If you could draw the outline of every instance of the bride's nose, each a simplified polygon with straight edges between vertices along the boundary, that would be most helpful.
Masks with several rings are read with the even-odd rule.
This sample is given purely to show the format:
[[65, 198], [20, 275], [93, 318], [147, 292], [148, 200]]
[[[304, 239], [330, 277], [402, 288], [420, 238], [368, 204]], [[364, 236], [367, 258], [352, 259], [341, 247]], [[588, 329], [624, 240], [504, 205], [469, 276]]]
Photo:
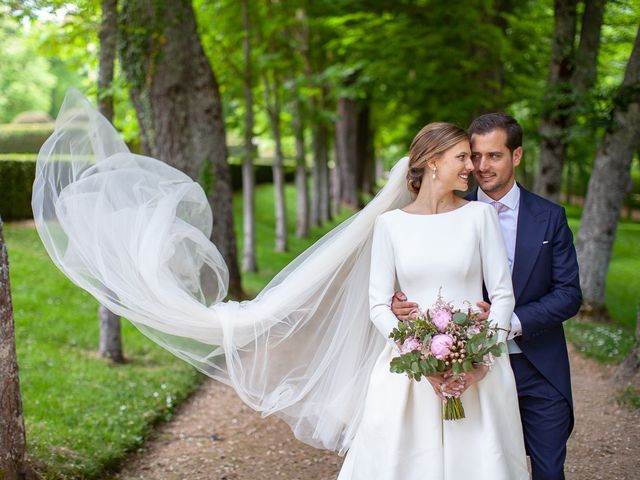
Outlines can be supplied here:
[[467, 158], [465, 161], [465, 169], [470, 172], [474, 170], [475, 168], [470, 158]]

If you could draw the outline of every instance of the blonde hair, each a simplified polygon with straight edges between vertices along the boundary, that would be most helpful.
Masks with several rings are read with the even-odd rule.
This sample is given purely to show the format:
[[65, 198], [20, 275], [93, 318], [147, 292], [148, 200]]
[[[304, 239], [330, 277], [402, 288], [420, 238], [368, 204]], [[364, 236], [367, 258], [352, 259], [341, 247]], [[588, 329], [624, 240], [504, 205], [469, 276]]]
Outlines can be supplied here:
[[470, 139], [464, 130], [457, 126], [449, 123], [441, 122], [435, 122], [428, 124], [420, 130], [413, 140], [409, 150], [409, 163], [407, 175], [407, 183], [408, 189], [412, 194], [417, 194], [420, 189], [421, 184], [425, 171], [427, 163], [430, 159], [438, 158], [447, 150], [462, 141]]

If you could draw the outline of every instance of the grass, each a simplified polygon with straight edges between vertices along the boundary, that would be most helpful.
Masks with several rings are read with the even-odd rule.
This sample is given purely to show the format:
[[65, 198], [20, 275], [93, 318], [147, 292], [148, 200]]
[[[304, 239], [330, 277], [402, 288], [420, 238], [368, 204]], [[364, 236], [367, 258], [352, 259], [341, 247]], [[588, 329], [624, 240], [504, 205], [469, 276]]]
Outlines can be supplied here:
[[[640, 271], [640, 255], [637, 250], [640, 243], [640, 223], [627, 221], [623, 221], [619, 223], [608, 273], [605, 292], [605, 300], [613, 321], [612, 323], [600, 323], [581, 321], [574, 319], [564, 323], [568, 339], [579, 351], [592, 358], [605, 363], [618, 363], [628, 354], [633, 343], [636, 317], [636, 308], [640, 300], [640, 277], [637, 272]], [[578, 230], [581, 211], [578, 207], [570, 206], [567, 210], [570, 225], [575, 234]]]
[[[46, 479], [101, 478], [106, 470], [116, 466], [126, 453], [141, 444], [157, 422], [168, 419], [176, 408], [201, 381], [201, 376], [191, 367], [148, 340], [128, 322], [123, 322], [123, 343], [128, 363], [116, 366], [100, 358], [96, 353], [98, 340], [97, 303], [92, 297], [72, 284], [55, 267], [48, 257], [34, 229], [21, 224], [6, 224], [5, 237], [8, 246], [22, 396], [30, 459]], [[311, 238], [302, 240], [290, 237], [290, 253], [274, 253], [272, 188], [265, 186], [257, 189], [256, 227], [259, 244], [257, 250], [260, 273], [246, 276], [245, 288], [256, 293], [274, 274], [319, 237], [331, 226], [313, 231]], [[287, 188], [289, 217], [293, 228], [295, 193], [292, 187]], [[241, 228], [241, 199], [236, 199], [236, 228]], [[346, 219], [347, 211], [338, 220]]]

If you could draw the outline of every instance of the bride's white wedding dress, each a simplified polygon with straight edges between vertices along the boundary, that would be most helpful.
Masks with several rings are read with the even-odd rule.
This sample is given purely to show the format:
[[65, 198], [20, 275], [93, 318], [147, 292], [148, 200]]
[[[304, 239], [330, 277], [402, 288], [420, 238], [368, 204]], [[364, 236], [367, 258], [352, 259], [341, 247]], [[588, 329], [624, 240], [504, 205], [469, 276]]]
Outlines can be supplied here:
[[[427, 381], [416, 382], [389, 370], [389, 361], [400, 353], [389, 341], [377, 360], [371, 375], [362, 419], [339, 476], [339, 480], [464, 480], [468, 479], [505, 480], [527, 479], [528, 475], [514, 379], [506, 353], [495, 359], [493, 367], [483, 380], [466, 390], [462, 397], [466, 418], [454, 421], [442, 421], [441, 402]], [[510, 274], [496, 213], [491, 206], [478, 202], [471, 202], [453, 211], [434, 215], [419, 215], [393, 210], [380, 216], [375, 227], [370, 278], [370, 303], [372, 320], [385, 339], [397, 321], [389, 307], [396, 286], [424, 309], [434, 305], [440, 290], [443, 298], [459, 308], [482, 299], [482, 285], [484, 280], [491, 302], [490, 319], [508, 330], [514, 303]]]

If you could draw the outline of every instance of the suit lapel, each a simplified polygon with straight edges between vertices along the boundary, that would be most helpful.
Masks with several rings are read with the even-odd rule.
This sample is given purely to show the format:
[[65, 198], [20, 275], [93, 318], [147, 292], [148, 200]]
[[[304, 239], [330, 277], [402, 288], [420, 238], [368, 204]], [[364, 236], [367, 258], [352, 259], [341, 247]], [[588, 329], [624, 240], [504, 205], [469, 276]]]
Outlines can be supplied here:
[[472, 190], [469, 194], [465, 196], [465, 199], [469, 201], [477, 201], [478, 193], [478, 189], [476, 186], [476, 188]]
[[512, 276], [516, 304], [528, 280], [542, 247], [547, 224], [549, 220], [549, 211], [542, 208], [535, 201], [535, 197], [520, 186], [520, 200], [516, 238], [515, 255]]

